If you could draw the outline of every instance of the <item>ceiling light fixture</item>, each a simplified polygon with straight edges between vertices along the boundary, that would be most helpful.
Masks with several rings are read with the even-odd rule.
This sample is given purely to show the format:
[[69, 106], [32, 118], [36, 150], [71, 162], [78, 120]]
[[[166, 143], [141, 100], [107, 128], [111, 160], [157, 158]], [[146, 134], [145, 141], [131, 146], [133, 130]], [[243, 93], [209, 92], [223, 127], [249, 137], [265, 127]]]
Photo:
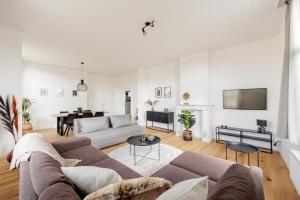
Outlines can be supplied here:
[[154, 25], [155, 20], [154, 20], [150, 22], [149, 21], [145, 22], [143, 28], [142, 26], [142, 31], [143, 35], [146, 35], [147, 31], [146, 33], [146, 28], [148, 27], [152, 27], [153, 29]]
[[88, 89], [87, 83], [86, 85], [84, 82], [84, 70], [83, 72], [84, 68], [83, 70], [84, 64], [84, 62], [81, 62], [81, 70], [82, 78], [79, 84], [77, 84], [77, 89], [78, 91], [82, 91], [86, 92]]

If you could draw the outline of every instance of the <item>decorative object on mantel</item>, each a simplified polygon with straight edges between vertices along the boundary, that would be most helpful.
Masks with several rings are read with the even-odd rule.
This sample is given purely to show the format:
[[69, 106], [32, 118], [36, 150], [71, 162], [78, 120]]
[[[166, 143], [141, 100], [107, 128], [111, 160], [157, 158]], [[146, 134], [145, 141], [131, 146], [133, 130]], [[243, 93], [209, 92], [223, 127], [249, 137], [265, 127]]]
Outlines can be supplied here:
[[83, 72], [84, 68], [83, 70], [84, 64], [84, 62], [81, 62], [81, 68], [82, 78], [80, 83], [78, 84], [77, 85], [77, 90], [80, 91], [86, 92], [88, 89], [87, 83], [86, 85], [84, 82], [84, 70]]
[[187, 102], [190, 97], [190, 93], [188, 92], [184, 92], [182, 96], [185, 101], [184, 105], [189, 105], [189, 103]]
[[28, 98], [26, 97], [22, 99], [22, 118], [23, 122], [22, 127], [22, 135], [24, 135], [25, 134], [33, 131], [33, 127], [31, 122], [32, 116], [29, 110], [33, 102]]
[[[19, 117], [18, 113], [16, 97], [14, 96], [12, 96], [12, 100], [10, 99], [10, 95], [7, 95], [5, 102], [3, 98], [0, 94], [0, 118], [3, 125], [6, 130], [13, 136], [14, 142], [16, 144], [18, 140], [19, 122], [18, 117]], [[8, 162], [11, 162], [12, 157], [13, 153], [13, 150], [11, 150], [7, 155], [7, 157], [6, 158]]]
[[184, 125], [185, 129], [183, 133], [183, 139], [186, 141], [191, 141], [192, 139], [192, 131], [190, 130], [194, 125], [196, 122], [195, 117], [196, 116], [192, 115], [192, 111], [185, 109], [184, 108], [178, 116], [178, 122]]
[[46, 88], [40, 88], [40, 96], [48, 96], [48, 89]]
[[171, 86], [167, 87], [164, 87], [164, 98], [171, 98]]
[[156, 104], [160, 101], [156, 100], [152, 101], [148, 99], [145, 103], [151, 106], [151, 111], [154, 111], [154, 108], [155, 104]]
[[161, 87], [157, 87], [156, 89], [155, 87], [155, 98], [162, 98], [162, 88]]

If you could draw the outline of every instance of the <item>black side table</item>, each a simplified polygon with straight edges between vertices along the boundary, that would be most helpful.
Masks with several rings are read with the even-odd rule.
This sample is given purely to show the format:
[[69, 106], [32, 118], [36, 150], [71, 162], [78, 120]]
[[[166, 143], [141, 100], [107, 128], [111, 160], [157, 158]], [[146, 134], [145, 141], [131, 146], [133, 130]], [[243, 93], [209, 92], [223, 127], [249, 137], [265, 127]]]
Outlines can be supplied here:
[[235, 151], [236, 163], [237, 161], [237, 152], [247, 153], [248, 155], [248, 167], [250, 164], [250, 154], [253, 153], [257, 152], [257, 164], [259, 167], [259, 148], [249, 144], [237, 142], [227, 142], [225, 143], [226, 151], [226, 161], [227, 159], [227, 148], [228, 148]]

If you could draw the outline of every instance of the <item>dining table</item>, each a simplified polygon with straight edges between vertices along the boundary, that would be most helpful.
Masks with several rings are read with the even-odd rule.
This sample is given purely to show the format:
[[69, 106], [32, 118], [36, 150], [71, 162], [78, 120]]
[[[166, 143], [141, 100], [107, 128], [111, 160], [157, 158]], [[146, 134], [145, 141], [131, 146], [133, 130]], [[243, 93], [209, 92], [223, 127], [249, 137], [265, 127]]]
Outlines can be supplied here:
[[[65, 113], [57, 113], [51, 114], [51, 116], [56, 118], [57, 120], [57, 133], [62, 136], [63, 136], [64, 132], [64, 122], [66, 117], [70, 114], [72, 113], [68, 113], [64, 112]], [[79, 117], [85, 113], [78, 113]], [[103, 111], [104, 114], [110, 113], [108, 112]]]

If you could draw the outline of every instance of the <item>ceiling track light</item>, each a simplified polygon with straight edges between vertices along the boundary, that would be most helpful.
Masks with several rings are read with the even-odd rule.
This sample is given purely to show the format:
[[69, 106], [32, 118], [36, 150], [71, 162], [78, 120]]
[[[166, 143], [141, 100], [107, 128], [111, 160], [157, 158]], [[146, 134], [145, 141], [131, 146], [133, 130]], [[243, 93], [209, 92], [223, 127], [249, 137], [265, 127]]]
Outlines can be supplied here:
[[146, 35], [147, 33], [146, 28], [151, 28], [149, 27], [153, 28], [154, 26], [154, 24], [155, 20], [154, 20], [150, 22], [149, 21], [145, 22], [143, 28], [142, 26], [142, 31], [143, 35]]

